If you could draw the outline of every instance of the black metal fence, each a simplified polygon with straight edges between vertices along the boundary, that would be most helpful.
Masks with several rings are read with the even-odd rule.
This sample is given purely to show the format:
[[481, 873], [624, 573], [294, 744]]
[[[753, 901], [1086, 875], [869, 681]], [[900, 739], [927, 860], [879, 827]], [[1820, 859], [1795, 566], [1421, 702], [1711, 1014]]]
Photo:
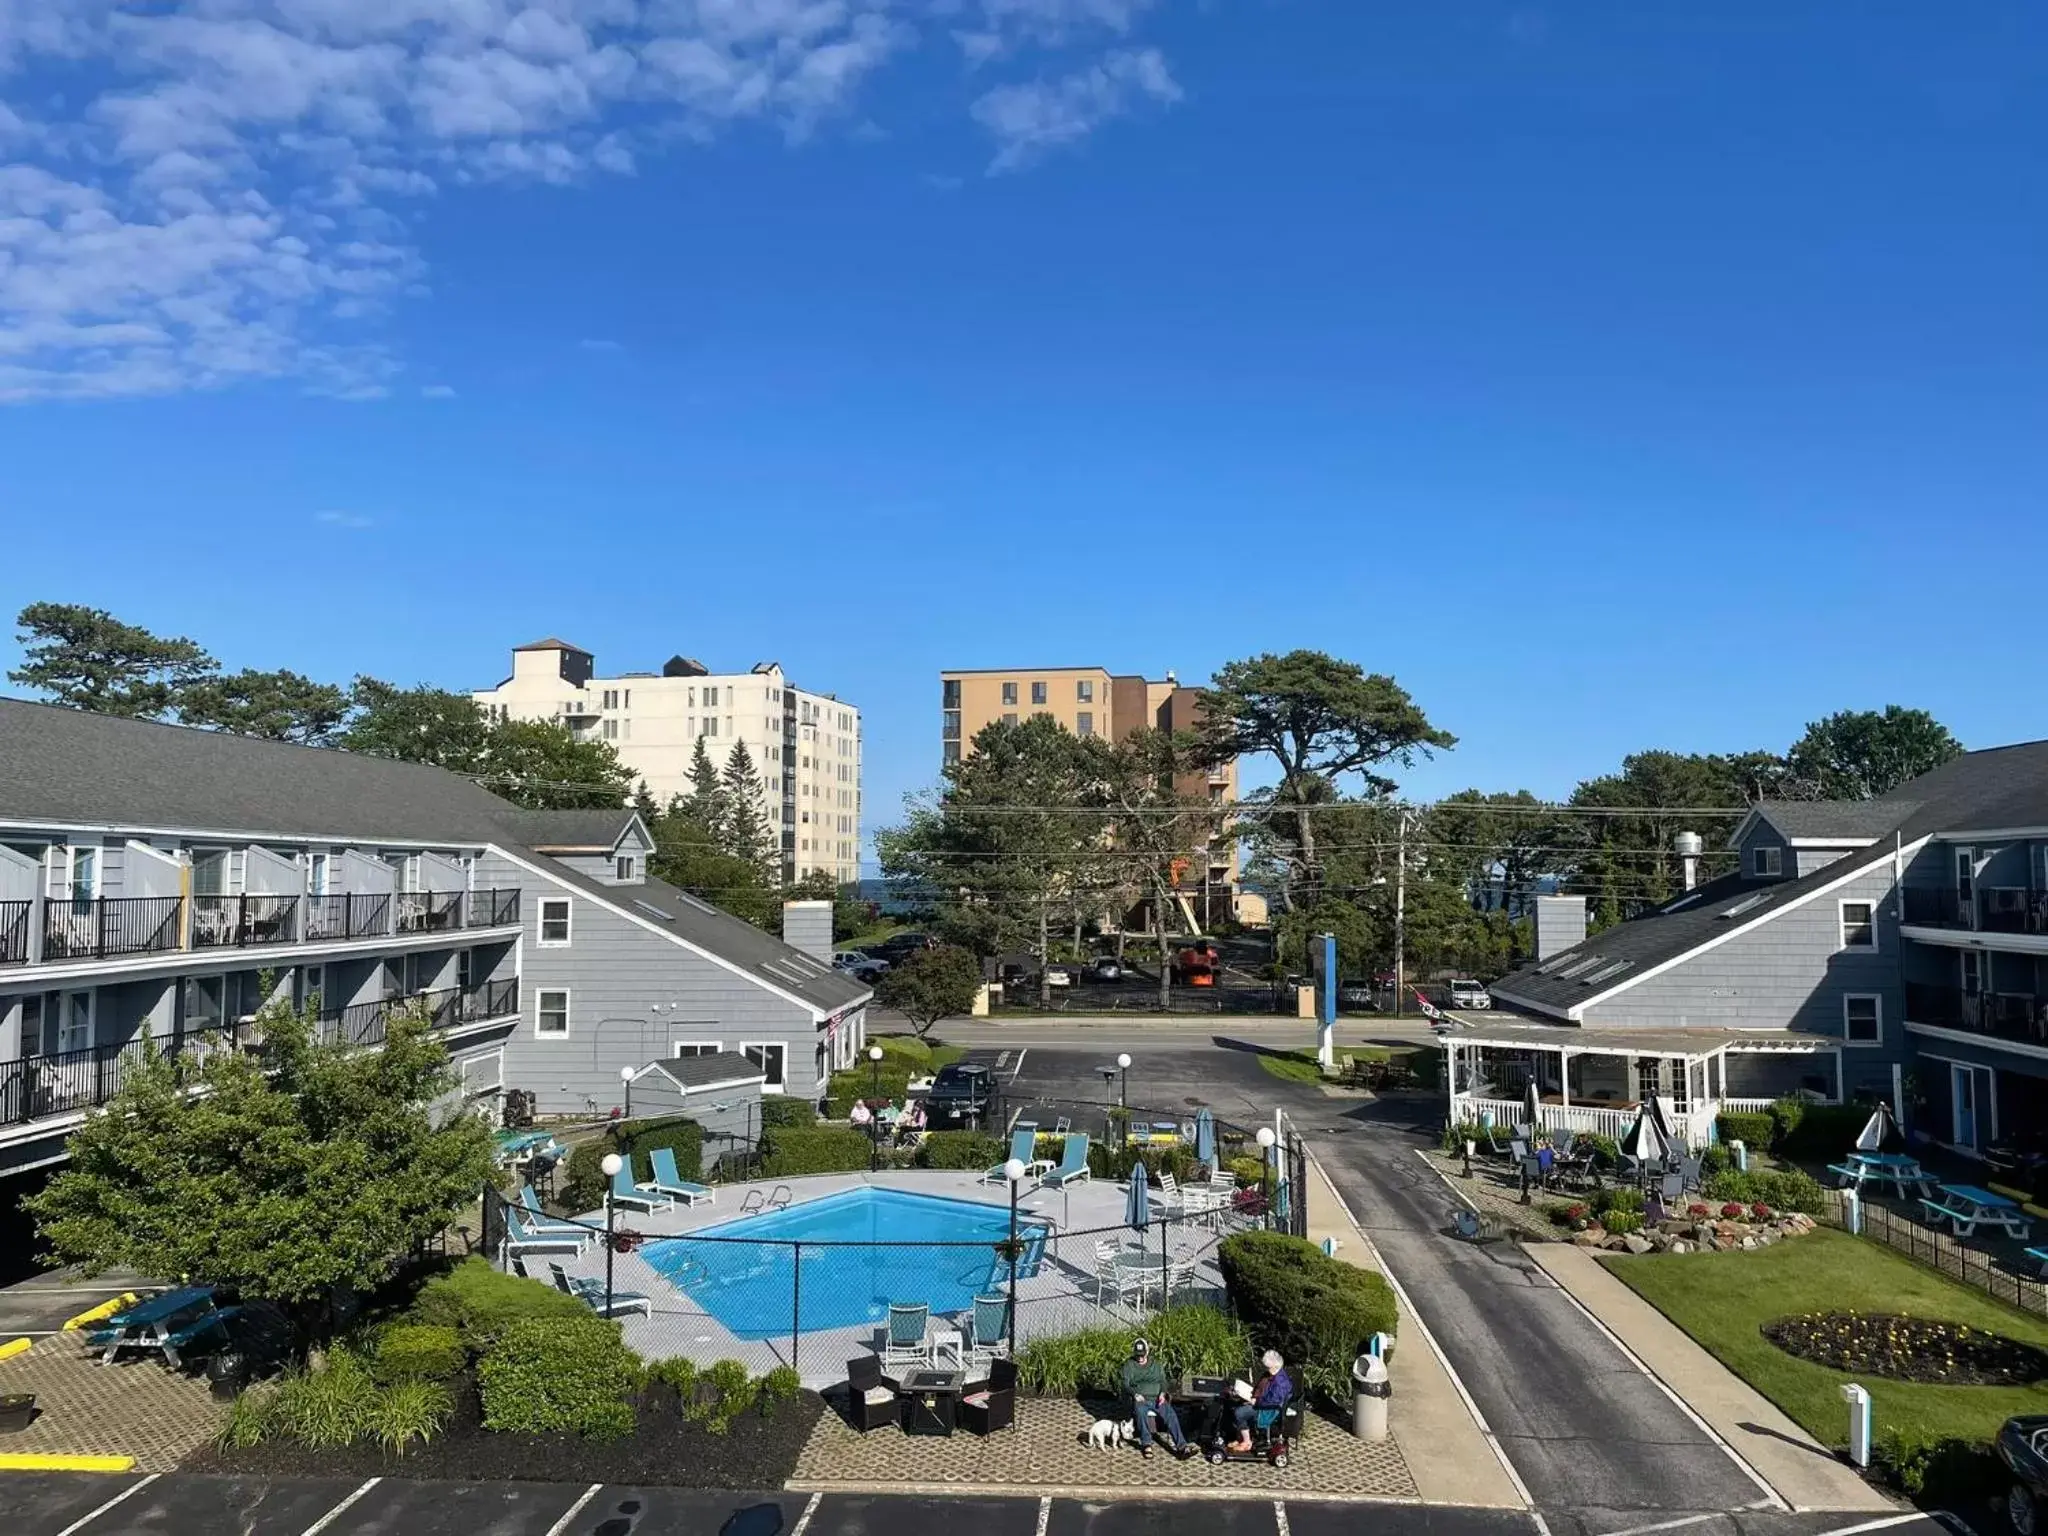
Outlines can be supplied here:
[[456, 988], [437, 989], [408, 996], [363, 1002], [321, 1010], [318, 1037], [322, 1042], [364, 1047], [381, 1045], [387, 1037], [389, 1016], [398, 1008], [424, 1007], [434, 1029], [517, 1013], [519, 1006], [519, 985], [517, 977], [484, 982], [466, 989]]
[[191, 943], [193, 948], [246, 947], [291, 943], [297, 941], [299, 895], [244, 893], [240, 894], [200, 894], [192, 897], [192, 926]]
[[27, 900], [0, 901], [0, 964], [24, 964], [28, 956], [32, 902]]
[[90, 1046], [75, 1050], [32, 1055], [0, 1062], [0, 1124], [20, 1124], [37, 1118], [95, 1108], [107, 1103], [120, 1089], [151, 1047], [170, 1057], [201, 1057], [213, 1051], [235, 1049], [235, 1029], [218, 1027], [153, 1038]]
[[[2024, 1273], [1999, 1254], [1980, 1248], [1914, 1221], [1887, 1206], [1866, 1200], [1862, 1203], [1863, 1235], [1946, 1275], [1985, 1292], [1996, 1299], [2037, 1316], [2048, 1316], [2048, 1281]], [[1827, 1215], [1836, 1225], [1845, 1225], [1845, 1204], [1839, 1191], [1829, 1190]]]
[[78, 899], [45, 903], [43, 960], [51, 961], [176, 950], [180, 947], [183, 903], [179, 896]]

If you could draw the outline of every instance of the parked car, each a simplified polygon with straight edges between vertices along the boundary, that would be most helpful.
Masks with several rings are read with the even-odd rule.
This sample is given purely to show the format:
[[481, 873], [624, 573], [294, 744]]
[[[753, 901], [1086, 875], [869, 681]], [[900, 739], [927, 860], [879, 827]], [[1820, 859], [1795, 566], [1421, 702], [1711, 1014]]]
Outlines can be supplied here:
[[1457, 979], [1449, 982], [1449, 999], [1451, 1008], [1463, 1010], [1486, 1010], [1491, 1008], [1491, 997], [1485, 986], [1475, 980]]
[[941, 1068], [934, 1078], [926, 1099], [928, 1119], [932, 1121], [979, 1121], [988, 1108], [996, 1090], [993, 1074], [989, 1067], [968, 1063], [954, 1063]]
[[864, 982], [872, 982], [891, 969], [889, 961], [869, 956], [860, 950], [835, 952], [832, 963], [835, 968]]
[[1340, 1007], [1356, 1009], [1376, 1009], [1379, 1004], [1379, 996], [1373, 985], [1367, 981], [1354, 980], [1340, 983], [1338, 989], [1338, 1001]]
[[1071, 967], [1058, 963], [1046, 966], [1045, 971], [1047, 984], [1052, 987], [1066, 987], [1072, 985], [1075, 978]]
[[2048, 1416], [2034, 1415], [2008, 1418], [1995, 1440], [1996, 1453], [2012, 1474], [2013, 1482], [2007, 1494], [2006, 1511], [2009, 1523], [2018, 1536], [2037, 1536], [2040, 1523], [2040, 1507], [2048, 1497]]
[[1119, 983], [1127, 979], [1130, 973], [1120, 960], [1109, 956], [1094, 958], [1082, 968], [1081, 978], [1087, 982], [1111, 984]]
[[885, 961], [892, 965], [899, 965], [916, 953], [934, 946], [936, 942], [931, 935], [920, 932], [907, 932], [894, 935], [871, 947], [866, 953], [872, 958]]

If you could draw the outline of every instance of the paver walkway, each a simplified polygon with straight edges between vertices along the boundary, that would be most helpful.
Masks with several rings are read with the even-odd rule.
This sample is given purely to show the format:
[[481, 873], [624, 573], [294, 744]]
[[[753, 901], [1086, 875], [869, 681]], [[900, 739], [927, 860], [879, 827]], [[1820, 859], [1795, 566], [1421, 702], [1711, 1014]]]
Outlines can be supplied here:
[[224, 1406], [213, 1400], [204, 1376], [187, 1376], [148, 1355], [125, 1354], [107, 1368], [88, 1352], [79, 1333], [42, 1337], [29, 1351], [0, 1362], [0, 1394], [31, 1392], [37, 1397], [38, 1416], [29, 1429], [7, 1436], [3, 1449], [10, 1453], [130, 1456], [142, 1472], [172, 1470], [187, 1453], [211, 1439], [224, 1419]]
[[1084, 1442], [1093, 1417], [1072, 1400], [1019, 1398], [1015, 1428], [983, 1438], [964, 1431], [948, 1437], [912, 1437], [891, 1426], [861, 1434], [834, 1412], [825, 1414], [801, 1455], [789, 1486], [794, 1490], [871, 1489], [1018, 1493], [1138, 1491], [1149, 1497], [1213, 1494], [1416, 1500], [1416, 1485], [1396, 1440], [1371, 1445], [1328, 1423], [1312, 1419], [1285, 1469], [1237, 1462], [1214, 1467], [1199, 1458], [1180, 1463], [1161, 1448], [1146, 1460], [1133, 1447], [1099, 1451]]
[[1588, 1251], [1569, 1244], [1530, 1244], [1525, 1251], [1547, 1274], [1598, 1318], [1659, 1378], [1760, 1474], [1793, 1509], [1897, 1512], [1894, 1504], [1621, 1281]]

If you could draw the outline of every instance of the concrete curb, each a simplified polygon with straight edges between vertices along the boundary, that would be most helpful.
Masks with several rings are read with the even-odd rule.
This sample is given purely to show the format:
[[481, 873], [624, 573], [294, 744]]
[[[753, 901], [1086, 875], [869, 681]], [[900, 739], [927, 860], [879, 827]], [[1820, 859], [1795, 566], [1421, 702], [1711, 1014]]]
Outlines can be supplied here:
[[69, 1319], [62, 1325], [63, 1331], [76, 1331], [103, 1320], [135, 1304], [139, 1298], [133, 1291], [123, 1293]]
[[1414, 1497], [1332, 1493], [1288, 1493], [1254, 1487], [1240, 1489], [1178, 1488], [1151, 1486], [1024, 1485], [992, 1483], [853, 1482], [794, 1479], [785, 1484], [785, 1492], [797, 1493], [990, 1497], [1022, 1499], [1057, 1499], [1101, 1503], [1185, 1501], [1189, 1502], [1324, 1503], [1334, 1504], [1424, 1506], [1424, 1501]]
[[33, 1339], [25, 1338], [16, 1338], [0, 1344], [0, 1361], [26, 1352], [33, 1347]]

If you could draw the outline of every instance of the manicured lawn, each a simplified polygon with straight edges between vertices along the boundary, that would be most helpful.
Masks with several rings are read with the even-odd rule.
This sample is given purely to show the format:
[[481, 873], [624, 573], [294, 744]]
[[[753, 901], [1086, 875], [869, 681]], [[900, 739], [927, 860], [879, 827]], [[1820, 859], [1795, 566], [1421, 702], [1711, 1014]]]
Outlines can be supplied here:
[[1257, 1057], [1260, 1066], [1270, 1075], [1285, 1081], [1303, 1083], [1316, 1083], [1322, 1081], [1322, 1072], [1314, 1050], [1304, 1050], [1282, 1053], [1260, 1052]]
[[[1439, 1054], [1433, 1047], [1417, 1046], [1382, 1047], [1378, 1046], [1339, 1047], [1336, 1053], [1339, 1063], [1346, 1054], [1360, 1061], [1403, 1061], [1416, 1076], [1417, 1083], [1427, 1087], [1432, 1083]], [[1288, 1052], [1261, 1052], [1256, 1059], [1268, 1074], [1285, 1081], [1315, 1084], [1324, 1080], [1313, 1048]]]
[[1875, 1244], [1828, 1228], [1760, 1251], [1646, 1256], [1613, 1261], [1612, 1272], [1825, 1444], [1839, 1445], [1846, 1440], [1846, 1410], [1837, 1389], [1853, 1379], [1871, 1390], [1875, 1431], [1988, 1439], [2009, 1415], [2048, 1412], [2048, 1385], [2022, 1388], [1924, 1385], [1838, 1372], [1791, 1357], [1760, 1336], [1760, 1325], [1789, 1314], [1831, 1311], [1885, 1312], [1956, 1322], [2048, 1348], [2048, 1323], [2021, 1314]]

